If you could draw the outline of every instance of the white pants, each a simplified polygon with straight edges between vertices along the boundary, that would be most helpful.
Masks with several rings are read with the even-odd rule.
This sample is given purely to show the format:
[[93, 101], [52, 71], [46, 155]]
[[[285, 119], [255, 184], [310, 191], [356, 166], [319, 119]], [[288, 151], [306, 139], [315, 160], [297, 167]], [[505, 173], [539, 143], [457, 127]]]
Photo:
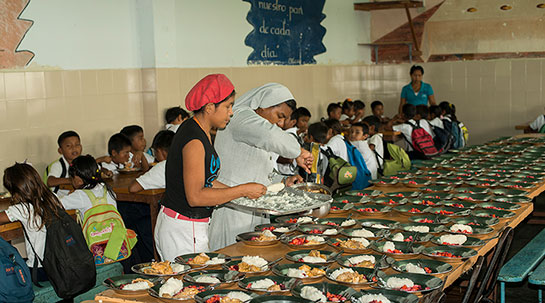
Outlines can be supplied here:
[[235, 243], [237, 235], [246, 232], [254, 231], [254, 227], [258, 225], [270, 223], [270, 220], [259, 215], [235, 210], [228, 207], [220, 207], [214, 211], [211, 219], [209, 232], [210, 244], [210, 248], [214, 251]]
[[209, 252], [208, 239], [208, 222], [196, 222], [169, 217], [162, 210], [158, 215], [154, 233], [155, 245], [162, 261], [173, 261], [178, 256], [190, 253]]

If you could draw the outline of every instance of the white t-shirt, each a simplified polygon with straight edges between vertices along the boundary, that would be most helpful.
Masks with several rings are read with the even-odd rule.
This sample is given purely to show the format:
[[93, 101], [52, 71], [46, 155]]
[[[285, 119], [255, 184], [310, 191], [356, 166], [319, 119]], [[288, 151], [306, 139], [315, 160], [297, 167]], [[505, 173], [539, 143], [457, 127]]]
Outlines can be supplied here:
[[[288, 164], [278, 163], [277, 161], [275, 164], [275, 168], [280, 174], [285, 175], [295, 175], [296, 173], [297, 165], [296, 160], [293, 160], [292, 163]], [[297, 136], [297, 132], [298, 128], [297, 127], [293, 127], [286, 130], [285, 131], [285, 132], [290, 133], [296, 136]], [[278, 160], [278, 155], [274, 154], [276, 155], [276, 161]]]
[[[28, 235], [28, 240], [25, 238], [25, 247], [28, 259], [26, 262], [29, 267], [33, 267], [34, 263], [35, 255], [32, 249], [33, 246], [34, 249], [38, 255], [39, 259], [43, 260], [46, 240], [46, 229], [45, 224], [40, 231], [34, 222], [33, 210], [33, 206], [29, 204], [29, 210], [21, 204], [10, 205], [5, 212], [10, 221], [13, 222], [20, 221]], [[41, 220], [39, 217], [36, 222], [41, 225]], [[42, 265], [38, 260], [38, 267], [42, 267]], [[32, 247], [28, 241], [29, 239]]]
[[165, 160], [158, 163], [154, 166], [148, 171], [144, 174], [137, 178], [136, 181], [141, 185], [144, 190], [153, 189], [157, 189], [166, 188], [165, 170], [166, 164], [166, 160]]
[[176, 133], [181, 124], [170, 124], [170, 123], [165, 125], [165, 129], [167, 130], [174, 131], [172, 132]]
[[378, 164], [382, 166], [384, 162], [383, 157], [384, 159], [384, 149], [385, 147], [383, 141], [383, 134], [379, 133], [377, 133], [368, 139], [368, 145], [373, 144], [375, 147], [375, 152], [377, 152], [380, 157], [378, 157]]
[[544, 124], [545, 126], [545, 117], [544, 115], [540, 115], [529, 125], [531, 129], [535, 131], [539, 131]]
[[361, 140], [359, 141], [352, 141], [351, 143], [356, 147], [363, 157], [367, 167], [371, 174], [372, 179], [376, 179], [377, 178], [377, 174], [378, 166], [375, 154], [374, 153], [369, 147], [368, 142], [365, 140]]
[[434, 118], [433, 120], [429, 121], [429, 125], [430, 124], [435, 127], [437, 127], [443, 129], [444, 129], [444, 125], [442, 120], [438, 117]]
[[[68, 178], [69, 176], [68, 172], [70, 165], [63, 155], [61, 155], [60, 159], [59, 159], [52, 163], [49, 169], [48, 173], [48, 177], [52, 176], [56, 178], [61, 178], [62, 170], [62, 166], [61, 161], [63, 162], [65, 166], [66, 172], [63, 178]], [[59, 189], [56, 194], [59, 196], [63, 196], [68, 194], [70, 192], [67, 190]], [[50, 187], [50, 190], [53, 191], [55, 187]]]
[[340, 117], [339, 121], [343, 121], [352, 118], [346, 115], [347, 114], [342, 114]]
[[[411, 136], [413, 128], [414, 127], [407, 123], [402, 123], [404, 124], [394, 125], [392, 130], [401, 132], [405, 137], [410, 144], [408, 145], [407, 146], [407, 151], [411, 151], [413, 150], [412, 145], [412, 140]], [[421, 127], [433, 137], [435, 135], [434, 134], [428, 121], [424, 120], [420, 120], [419, 123], [420, 127]], [[408, 122], [414, 124], [412, 125], [416, 125], [416, 121], [414, 119], [410, 119]]]
[[[149, 163], [153, 163], [155, 160], [155, 158], [149, 154], [144, 152], [145, 153], [143, 153], [148, 163], [149, 165]], [[133, 154], [132, 152], [129, 152], [129, 160], [127, 161], [132, 162]]]
[[348, 162], [349, 161], [348, 156], [347, 147], [346, 149], [346, 144], [342, 135], [338, 134], [338, 135], [333, 136], [326, 145], [326, 150], [328, 146], [329, 147], [330, 147], [334, 154]]
[[107, 169], [113, 173], [113, 174], [117, 174], [119, 173], [118, 170], [124, 168], [124, 164], [117, 164], [112, 161], [113, 162], [103, 162], [101, 163], [101, 167]]
[[[84, 213], [92, 207], [92, 203], [86, 193], [82, 190], [79, 189], [64, 197], [60, 198], [60, 200], [64, 207], [68, 210], [75, 209], [80, 211], [80, 214], [82, 221], [84, 217]], [[104, 197], [104, 185], [98, 184], [90, 191], [98, 198]], [[111, 195], [106, 192], [107, 196], [107, 203], [117, 207], [116, 201]]]

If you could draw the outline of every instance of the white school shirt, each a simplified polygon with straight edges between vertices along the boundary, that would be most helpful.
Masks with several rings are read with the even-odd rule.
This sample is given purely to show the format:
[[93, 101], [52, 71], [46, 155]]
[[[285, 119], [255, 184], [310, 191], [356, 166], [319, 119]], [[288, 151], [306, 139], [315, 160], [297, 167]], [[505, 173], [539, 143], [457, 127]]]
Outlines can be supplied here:
[[535, 131], [539, 131], [544, 124], [545, 126], [545, 117], [544, 115], [540, 115], [529, 125], [531, 129]]
[[[80, 211], [80, 216], [83, 222], [84, 213], [92, 207], [91, 201], [87, 195], [83, 190], [79, 189], [66, 196], [60, 198], [60, 200], [66, 210], [76, 209]], [[104, 193], [104, 184], [98, 184], [90, 191], [98, 198], [103, 197]], [[106, 190], [107, 198], [107, 203], [113, 205], [117, 207], [116, 201]]]
[[349, 115], [344, 114], [343, 113], [340, 117], [339, 121], [343, 121], [352, 118], [348, 116]]
[[117, 174], [119, 173], [118, 170], [124, 168], [124, 164], [117, 164], [112, 161], [110, 162], [103, 162], [101, 163], [101, 167], [107, 169], [113, 173], [113, 174]]
[[[68, 172], [70, 165], [63, 155], [61, 155], [60, 159], [59, 159], [52, 163], [49, 169], [48, 173], [48, 177], [52, 176], [56, 178], [60, 178], [62, 173], [62, 166], [61, 161], [63, 161], [66, 169], [66, 173], [64, 178], [68, 178], [69, 176]], [[63, 196], [68, 194], [70, 190], [67, 190], [59, 189], [56, 194], [59, 196]], [[50, 187], [50, 190], [53, 191], [55, 187]]]
[[[34, 219], [33, 212], [34, 214], [33, 206], [29, 204], [29, 210], [21, 204], [10, 205], [5, 212], [9, 220], [12, 222], [20, 221], [28, 235], [28, 240], [25, 236], [25, 248], [28, 259], [26, 262], [29, 267], [33, 267], [34, 265], [35, 255], [31, 247], [33, 247], [40, 260], [43, 260], [46, 240], [46, 229], [45, 225], [38, 231], [39, 224], [41, 224], [41, 218], [37, 219], [38, 226], [34, 223]], [[42, 267], [42, 265], [38, 260], [38, 267]], [[29, 244], [32, 243], [32, 246]]]
[[444, 129], [444, 124], [442, 120], [438, 117], [434, 118], [433, 120], [429, 121], [429, 125], [430, 124], [435, 127], [439, 127], [438, 128]]
[[144, 190], [153, 189], [159, 189], [166, 188], [166, 181], [165, 174], [166, 160], [165, 160], [158, 163], [154, 166], [148, 171], [144, 174], [137, 178], [136, 181], [141, 185]]
[[[152, 163], [155, 161], [155, 158], [151, 155], [147, 153], [143, 152], [145, 153], [143, 153], [145, 157], [147, 162], [149, 163], [147, 164]], [[132, 152], [129, 152], [129, 160], [127, 161], [132, 162], [133, 154]]]
[[[404, 124], [394, 125], [392, 130], [401, 132], [405, 137], [410, 144], [407, 145], [407, 151], [411, 151], [413, 150], [412, 145], [412, 140], [411, 135], [413, 128], [414, 127], [407, 123], [402, 123]], [[420, 120], [419, 123], [420, 127], [422, 127], [433, 138], [434, 135], [430, 125], [427, 120]], [[416, 121], [414, 119], [410, 119], [408, 122], [414, 124], [412, 125], [416, 125]]]
[[373, 144], [375, 147], [375, 152], [381, 157], [378, 157], [378, 161], [377, 161], [380, 166], [382, 166], [384, 162], [383, 157], [384, 159], [384, 149], [385, 147], [383, 141], [383, 134], [379, 133], [377, 133], [368, 139], [368, 144]]
[[358, 141], [351, 141], [351, 142], [357, 149], [360, 152], [364, 159], [366, 165], [371, 174], [372, 179], [376, 179], [377, 175], [378, 165], [376, 157], [374, 153], [369, 147], [367, 140], [362, 140]]
[[174, 131], [172, 132], [176, 133], [181, 124], [170, 124], [170, 123], [165, 125], [165, 129], [167, 130]]
[[[278, 159], [278, 155], [277, 155], [273, 153], [271, 154], [276, 155], [276, 159], [275, 160], [273, 156], [275, 163], [275, 168], [280, 174], [285, 175], [296, 175], [297, 164], [295, 158], [290, 164], [286, 164], [278, 163], [276, 162]], [[285, 131], [285, 132], [290, 133], [296, 136], [297, 138], [297, 132], [298, 128], [297, 127], [293, 127], [286, 130]]]
[[330, 147], [334, 154], [348, 162], [349, 161], [348, 156], [347, 148], [344, 139], [344, 137], [340, 134], [337, 135], [333, 136], [326, 145], [326, 150], [328, 146], [329, 147]]

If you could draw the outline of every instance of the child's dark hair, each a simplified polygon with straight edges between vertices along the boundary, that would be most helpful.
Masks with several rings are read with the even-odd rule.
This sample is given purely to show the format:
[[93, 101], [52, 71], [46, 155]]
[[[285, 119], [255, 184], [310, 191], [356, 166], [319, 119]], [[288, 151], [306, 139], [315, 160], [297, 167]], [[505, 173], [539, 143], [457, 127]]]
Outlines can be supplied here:
[[333, 130], [333, 134], [336, 135], [342, 133], [342, 126], [338, 119], [327, 119], [323, 121], [328, 127], [328, 128]]
[[65, 139], [72, 137], [77, 137], [79, 141], [80, 139], [80, 138], [78, 134], [74, 131], [70, 130], [71, 131], [66, 131], [60, 134], [57, 141], [59, 147], [61, 147], [62, 144]]
[[143, 133], [143, 128], [137, 125], [131, 125], [123, 128], [120, 132], [120, 133], [124, 135], [132, 142], [134, 137], [140, 133]]
[[167, 110], [165, 113], [165, 119], [167, 123], [171, 123], [175, 120], [181, 115], [182, 120], [189, 118], [189, 114], [183, 109], [181, 107], [177, 106], [178, 107], [172, 107], [168, 109]]
[[406, 119], [413, 119], [416, 114], [416, 107], [413, 105], [408, 103], [403, 105], [402, 111], [405, 118]]
[[454, 104], [450, 103], [450, 116], [451, 120], [455, 122], [459, 122], [456, 116], [456, 108]]
[[424, 70], [422, 66], [417, 65], [413, 65], [410, 69], [410, 75], [411, 75], [416, 71], [420, 70], [423, 76], [424, 74]]
[[11, 201], [14, 205], [19, 203], [24, 206], [30, 215], [31, 211], [30, 205], [32, 205], [33, 223], [39, 230], [54, 217], [59, 217], [58, 209], [64, 209], [61, 203], [48, 187], [47, 187], [38, 173], [33, 167], [25, 163], [16, 163], [16, 164], [4, 170], [3, 183], [4, 188], [12, 195]]
[[427, 119], [429, 114], [429, 109], [427, 105], [419, 105], [417, 106], [416, 107], [416, 111], [419, 116], [420, 114], [420, 118], [423, 119]]
[[439, 106], [443, 113], [444, 112], [446, 116], [447, 115], [451, 114], [451, 112], [450, 103], [447, 101], [443, 101], [439, 103]]
[[357, 122], [357, 123], [352, 124], [352, 127], [361, 127], [362, 129], [363, 134], [366, 135], [364, 134], [369, 134], [369, 128], [367, 124], [361, 122]]
[[354, 102], [353, 100], [353, 104], [355, 111], [360, 110], [365, 108], [365, 103], [363, 101], [359, 100], [355, 100]]
[[375, 116], [367, 116], [361, 121], [367, 124], [369, 126], [374, 126], [375, 130], [375, 132], [378, 132], [381, 125], [381, 121]]
[[164, 150], [168, 152], [173, 139], [175, 133], [169, 130], [162, 130], [157, 133], [153, 139], [153, 141], [151, 147], [154, 149], [160, 149]]
[[116, 196], [111, 187], [105, 183], [101, 176], [101, 172], [99, 167], [94, 158], [90, 155], [81, 155], [73, 160], [71, 165], [69, 169], [69, 174], [71, 178], [77, 176], [81, 178], [83, 182], [83, 186], [82, 189], [92, 189], [99, 184], [106, 186], [107, 190], [115, 200]]
[[293, 120], [297, 120], [302, 117], [311, 117], [311, 113], [310, 112], [307, 108], [303, 107], [299, 107], [294, 111], [292, 112], [291, 119]]
[[442, 111], [440, 107], [436, 105], [431, 105], [429, 108], [430, 115], [431, 114], [435, 116], [435, 117], [440, 118], [442, 114]]
[[108, 152], [111, 156], [112, 155], [112, 151], [116, 151], [118, 153], [124, 148], [128, 146], [130, 147], [131, 146], [131, 142], [128, 137], [121, 133], [118, 133], [111, 136], [108, 142]]
[[[222, 103], [235, 96], [236, 92], [234, 89], [228, 96], [219, 102], [214, 104], [216, 108]], [[194, 115], [195, 114], [201, 113], [204, 109], [205, 106], [203, 106], [197, 110], [193, 111]]]
[[341, 105], [338, 103], [330, 103], [327, 107], [327, 113], [329, 114], [337, 109], [342, 109]]
[[348, 99], [346, 99], [342, 104], [342, 109], [343, 111], [352, 109], [353, 107], [354, 109], [354, 102], [353, 102]]
[[308, 135], [313, 137], [312, 138], [318, 143], [325, 144], [327, 139], [327, 136], [329, 128], [324, 122], [317, 122], [310, 125], [309, 124], [308, 131]]
[[385, 107], [384, 106], [383, 103], [381, 101], [377, 100], [376, 100], [372, 102], [371, 105], [371, 109], [374, 111], [376, 107], [381, 106]]

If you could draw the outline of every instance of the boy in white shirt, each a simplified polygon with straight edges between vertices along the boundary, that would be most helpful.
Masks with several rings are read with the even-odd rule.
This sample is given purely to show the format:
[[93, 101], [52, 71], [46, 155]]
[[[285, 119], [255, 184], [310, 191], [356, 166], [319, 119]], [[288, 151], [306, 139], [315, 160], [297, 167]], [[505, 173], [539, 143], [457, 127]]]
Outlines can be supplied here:
[[59, 185], [67, 185], [71, 184], [69, 177], [68, 170], [73, 160], [81, 155], [82, 147], [79, 135], [74, 131], [66, 131], [59, 136], [57, 141], [58, 145], [58, 153], [62, 155], [60, 158], [49, 165], [46, 169], [46, 183], [54, 193], [59, 196], [63, 196], [69, 193], [69, 191], [59, 189]]
[[529, 130], [533, 131], [531, 132], [536, 132], [545, 133], [545, 127], [544, 129], [545, 123], [545, 115], [539, 115], [529, 126]]
[[342, 125], [349, 126], [352, 122], [353, 117], [354, 119], [355, 111], [354, 104], [352, 100], [352, 99], [347, 98], [342, 104], [342, 113], [339, 119], [339, 121]]
[[177, 106], [178, 107], [172, 107], [168, 109], [165, 113], [165, 119], [167, 123], [164, 128], [173, 132], [176, 133], [179, 127], [185, 120], [189, 119], [189, 114], [183, 109], [181, 107]]
[[152, 143], [152, 147], [155, 157], [159, 162], [147, 172], [133, 181], [129, 188], [129, 192], [134, 193], [144, 190], [166, 188], [165, 171], [166, 161], [172, 140], [175, 134], [169, 130], [162, 130], [157, 133], [154, 138]]
[[[404, 104], [402, 111], [403, 112], [402, 116], [397, 116], [390, 120], [386, 126], [386, 129], [401, 132], [404, 137], [407, 140], [408, 144], [406, 144], [404, 149], [408, 152], [413, 151], [411, 135], [414, 127], [411, 125], [418, 125], [421, 127], [433, 137], [433, 132], [428, 122], [423, 120], [418, 121], [419, 117], [417, 117], [416, 108], [413, 104]], [[395, 123], [400, 123], [402, 124], [392, 125]]]
[[440, 107], [436, 105], [432, 105], [429, 109], [430, 116], [429, 118], [429, 122], [433, 127], [437, 127], [443, 129], [444, 129], [444, 125], [442, 119], [442, 111]]
[[103, 172], [106, 176], [110, 177], [118, 173], [117, 169], [123, 169], [128, 161], [129, 163], [129, 155], [131, 147], [131, 143], [129, 139], [123, 134], [118, 133], [111, 136], [108, 142], [108, 150], [109, 156], [105, 156], [97, 158], [96, 161], [102, 168]]
[[335, 119], [328, 119], [323, 122], [332, 130], [333, 138], [332, 136], [326, 145], [326, 149], [327, 147], [331, 148], [332, 152], [337, 156], [348, 162], [349, 161], [347, 149], [344, 137], [342, 134], [342, 127], [339, 121]]
[[371, 173], [372, 179], [377, 179], [377, 174], [378, 166], [375, 154], [370, 148], [367, 140], [369, 136], [369, 128], [367, 124], [363, 123], [356, 123], [351, 126], [349, 133], [349, 139], [352, 144], [356, 147], [363, 157], [366, 165], [368, 169]]
[[136, 125], [131, 125], [123, 128], [120, 133], [126, 136], [130, 140], [131, 144], [131, 149], [129, 157], [129, 161], [133, 163], [133, 167], [141, 168], [145, 173], [149, 168], [149, 163], [153, 163], [155, 159], [149, 154], [145, 153], [146, 143], [143, 130], [140, 126]]

